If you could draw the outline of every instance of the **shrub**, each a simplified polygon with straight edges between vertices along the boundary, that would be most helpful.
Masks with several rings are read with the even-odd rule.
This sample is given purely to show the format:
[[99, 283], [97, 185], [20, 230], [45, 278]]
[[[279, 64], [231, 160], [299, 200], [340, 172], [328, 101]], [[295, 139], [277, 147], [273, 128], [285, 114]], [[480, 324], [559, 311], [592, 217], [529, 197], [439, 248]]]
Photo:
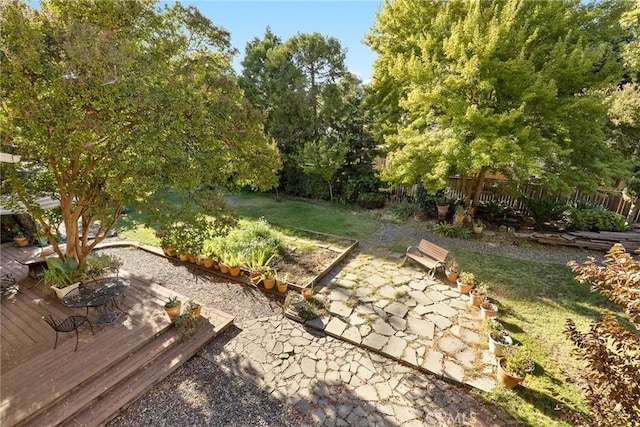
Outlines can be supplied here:
[[540, 227], [547, 223], [559, 220], [562, 216], [566, 209], [566, 204], [558, 201], [554, 198], [550, 197], [525, 197], [524, 202], [529, 214], [533, 220], [536, 227]]
[[433, 232], [449, 237], [465, 239], [469, 239], [473, 236], [473, 232], [469, 229], [457, 224], [442, 223], [437, 223], [431, 227]]
[[243, 262], [247, 262], [252, 259], [252, 254], [259, 252], [263, 253], [267, 259], [275, 254], [283, 254], [286, 248], [284, 240], [281, 234], [271, 228], [267, 221], [262, 218], [257, 221], [233, 230], [223, 239], [214, 245], [218, 251], [223, 251], [232, 254], [236, 254]]
[[497, 221], [502, 219], [506, 216], [510, 209], [509, 207], [502, 203], [492, 200], [487, 202], [480, 204], [476, 210], [476, 215], [485, 219], [493, 221]]
[[384, 207], [385, 200], [385, 196], [381, 193], [376, 193], [371, 192], [365, 193], [359, 195], [357, 201], [358, 205], [366, 209], [375, 209]]
[[574, 208], [569, 210], [566, 228], [569, 230], [592, 231], [622, 231], [626, 230], [625, 217], [614, 212], [602, 209], [582, 209]]
[[418, 209], [416, 205], [409, 202], [404, 200], [388, 208], [388, 212], [392, 217], [400, 219], [406, 219], [410, 217], [415, 214]]
[[[635, 333], [624, 328], [612, 314], [606, 314], [602, 319], [590, 326], [589, 332], [583, 333], [577, 330], [574, 322], [568, 318], [564, 334], [575, 344], [574, 354], [586, 364], [587, 368], [582, 371], [585, 380], [582, 386], [587, 403], [596, 425], [631, 425], [638, 420], [638, 412], [640, 408], [640, 337]], [[622, 245], [615, 244], [605, 257], [605, 261], [600, 265], [592, 258], [580, 265], [572, 261], [569, 265], [573, 271], [579, 273], [575, 279], [581, 283], [590, 284], [592, 292], [598, 292], [621, 306], [634, 322], [640, 321], [640, 262], [627, 253]]]

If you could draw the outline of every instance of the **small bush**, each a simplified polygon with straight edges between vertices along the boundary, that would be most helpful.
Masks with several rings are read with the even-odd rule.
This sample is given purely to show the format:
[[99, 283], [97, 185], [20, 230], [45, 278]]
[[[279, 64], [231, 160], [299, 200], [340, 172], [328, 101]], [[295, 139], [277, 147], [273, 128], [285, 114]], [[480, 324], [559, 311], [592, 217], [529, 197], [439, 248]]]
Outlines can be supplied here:
[[473, 232], [469, 229], [457, 224], [442, 223], [438, 223], [432, 226], [432, 231], [439, 234], [449, 237], [464, 239], [469, 239], [473, 236]]
[[546, 223], [552, 222], [561, 219], [562, 216], [566, 209], [566, 204], [558, 201], [554, 198], [550, 197], [527, 197], [525, 200], [525, 204], [528, 211], [535, 224], [536, 227], [540, 227]]
[[504, 218], [510, 212], [510, 208], [504, 204], [496, 201], [491, 200], [491, 201], [486, 202], [479, 205], [476, 211], [476, 215], [490, 221], [498, 221]]
[[590, 231], [622, 231], [626, 230], [625, 217], [614, 212], [602, 209], [576, 209], [570, 209], [568, 216], [566, 228], [569, 230]]
[[401, 220], [404, 220], [414, 215], [418, 210], [417, 206], [405, 200], [389, 207], [387, 210], [388, 215], [393, 218]]
[[275, 254], [280, 254], [284, 253], [286, 249], [284, 239], [281, 234], [271, 228], [267, 221], [261, 218], [261, 219], [244, 227], [233, 229], [227, 236], [217, 243], [218, 250], [238, 255], [245, 262], [252, 259], [252, 253], [263, 252], [266, 258], [268, 258]]
[[366, 209], [376, 209], [384, 207], [385, 200], [385, 196], [381, 193], [376, 193], [371, 192], [365, 193], [359, 195], [357, 201], [358, 205]]

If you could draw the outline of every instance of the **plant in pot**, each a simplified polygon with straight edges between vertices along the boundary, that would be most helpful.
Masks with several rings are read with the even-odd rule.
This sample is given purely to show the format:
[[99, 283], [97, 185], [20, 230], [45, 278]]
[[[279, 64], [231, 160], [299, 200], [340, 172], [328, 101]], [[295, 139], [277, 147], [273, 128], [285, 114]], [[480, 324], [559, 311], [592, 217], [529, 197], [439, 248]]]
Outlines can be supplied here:
[[474, 306], [479, 307], [486, 300], [488, 292], [488, 288], [486, 284], [482, 283], [478, 285], [473, 287], [469, 292], [469, 303]]
[[13, 238], [16, 245], [20, 247], [24, 247], [29, 246], [29, 240], [27, 236], [21, 228], [16, 224], [13, 228], [12, 231], [14, 237]]
[[76, 259], [69, 257], [65, 258], [64, 261], [57, 257], [46, 258], [47, 269], [44, 273], [44, 284], [52, 288], [60, 300], [68, 293], [77, 288], [80, 284], [79, 278], [83, 274]]
[[489, 318], [493, 318], [497, 317], [498, 309], [497, 305], [493, 303], [488, 299], [486, 299], [480, 306], [481, 310], [481, 314], [482, 318], [488, 319]]
[[457, 224], [463, 224], [466, 216], [467, 214], [465, 209], [463, 205], [458, 205], [455, 210], [454, 217], [454, 222]]
[[227, 251], [224, 255], [223, 260], [224, 264], [228, 267], [229, 274], [233, 277], [239, 276], [241, 271], [242, 258], [240, 254], [235, 252]]
[[439, 221], [443, 221], [446, 219], [449, 209], [449, 205], [444, 195], [444, 194], [441, 193], [436, 195], [435, 202]]
[[307, 300], [311, 300], [312, 299], [315, 292], [317, 292], [317, 289], [312, 286], [310, 286], [303, 289], [302, 289], [301, 293], [303, 297]]
[[164, 308], [171, 321], [172, 321], [180, 314], [182, 302], [177, 298], [179, 297], [175, 296], [169, 298], [167, 302], [165, 303]]
[[286, 293], [288, 288], [288, 279], [289, 273], [285, 273], [285, 274], [282, 278], [276, 277], [277, 286], [278, 292], [282, 293]]
[[85, 283], [97, 280], [103, 277], [107, 272], [111, 271], [117, 273], [122, 264], [115, 255], [103, 254], [98, 255], [92, 255], [87, 261], [85, 265], [81, 270], [80, 282]]
[[455, 260], [448, 260], [445, 265], [445, 273], [449, 282], [456, 282], [457, 279], [459, 275], [460, 269], [460, 268], [458, 264]]
[[476, 220], [474, 223], [473, 229], [474, 233], [478, 235], [482, 234], [484, 227], [484, 223], [480, 220]]
[[508, 332], [505, 330], [503, 325], [498, 321], [494, 319], [488, 319], [487, 324], [489, 330], [488, 337], [488, 344], [490, 352], [499, 358], [504, 356], [509, 352], [509, 347], [513, 345], [513, 341]]
[[198, 327], [198, 320], [192, 313], [187, 311], [176, 316], [174, 322], [178, 330], [183, 341], [188, 339], [192, 337], [195, 333]]
[[188, 300], [185, 305], [185, 311], [192, 314], [196, 318], [200, 316], [201, 314], [201, 305], [192, 300]]
[[457, 280], [457, 284], [459, 292], [463, 294], [469, 294], [470, 290], [474, 287], [475, 283], [475, 276], [473, 273], [464, 271], [466, 272], [461, 272]]
[[535, 368], [535, 364], [528, 350], [523, 346], [512, 346], [505, 357], [498, 359], [497, 380], [507, 388], [513, 388], [524, 380], [527, 374], [532, 372]]
[[267, 266], [264, 271], [261, 275], [261, 280], [264, 286], [267, 290], [273, 289], [276, 283], [276, 281], [277, 271], [271, 267]]
[[250, 255], [250, 259], [244, 263], [243, 267], [248, 270], [252, 283], [257, 285], [262, 279], [262, 275], [265, 269], [274, 258], [276, 254], [274, 254], [267, 258], [268, 254], [266, 250], [261, 248], [257, 248], [252, 251]]

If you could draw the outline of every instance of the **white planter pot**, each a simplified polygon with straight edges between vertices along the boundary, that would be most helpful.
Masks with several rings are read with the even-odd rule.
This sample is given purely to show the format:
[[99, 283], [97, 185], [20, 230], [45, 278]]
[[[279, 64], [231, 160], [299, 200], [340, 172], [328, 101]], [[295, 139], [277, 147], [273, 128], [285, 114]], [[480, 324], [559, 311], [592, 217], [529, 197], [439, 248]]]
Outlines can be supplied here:
[[489, 351], [497, 357], [502, 357], [506, 356], [509, 347], [513, 345], [512, 338], [508, 335], [505, 336], [504, 339], [508, 344], [504, 344], [493, 339], [489, 333], [488, 337], [489, 339]]
[[62, 288], [60, 288], [56, 286], [51, 286], [51, 289], [53, 289], [59, 299], [62, 300], [66, 294], [78, 288], [81, 282], [77, 282]]

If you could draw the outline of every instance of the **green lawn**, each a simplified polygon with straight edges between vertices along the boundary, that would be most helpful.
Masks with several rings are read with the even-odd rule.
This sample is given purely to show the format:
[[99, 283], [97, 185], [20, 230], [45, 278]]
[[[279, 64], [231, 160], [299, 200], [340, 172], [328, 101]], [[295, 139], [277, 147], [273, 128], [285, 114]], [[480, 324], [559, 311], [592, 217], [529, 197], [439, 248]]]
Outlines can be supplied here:
[[[616, 309], [605, 299], [589, 292], [588, 286], [577, 284], [569, 268], [563, 265], [542, 263], [484, 254], [453, 248], [453, 253], [464, 270], [473, 272], [479, 280], [488, 284], [490, 297], [500, 306], [499, 318], [517, 342], [525, 344], [532, 350], [536, 363], [536, 370], [526, 378], [526, 386], [510, 390], [499, 388], [486, 398], [505, 409], [524, 423], [532, 425], [571, 425], [559, 421], [562, 407], [584, 414], [585, 409], [580, 392], [572, 379], [580, 369], [580, 365], [571, 355], [572, 347], [562, 333], [566, 318], [573, 318], [580, 329], [586, 330], [588, 324], [598, 317], [602, 308]], [[312, 230], [371, 242], [379, 229], [380, 221], [373, 215], [340, 205], [284, 198], [279, 201], [272, 195], [244, 193], [227, 197], [243, 220], [253, 220], [263, 217], [272, 224], [285, 228], [292, 227]], [[145, 241], [152, 244], [157, 243], [152, 231], [141, 228], [139, 215], [132, 209], [120, 223], [129, 229], [121, 232], [121, 237]], [[398, 242], [393, 242], [388, 249], [407, 248]]]

